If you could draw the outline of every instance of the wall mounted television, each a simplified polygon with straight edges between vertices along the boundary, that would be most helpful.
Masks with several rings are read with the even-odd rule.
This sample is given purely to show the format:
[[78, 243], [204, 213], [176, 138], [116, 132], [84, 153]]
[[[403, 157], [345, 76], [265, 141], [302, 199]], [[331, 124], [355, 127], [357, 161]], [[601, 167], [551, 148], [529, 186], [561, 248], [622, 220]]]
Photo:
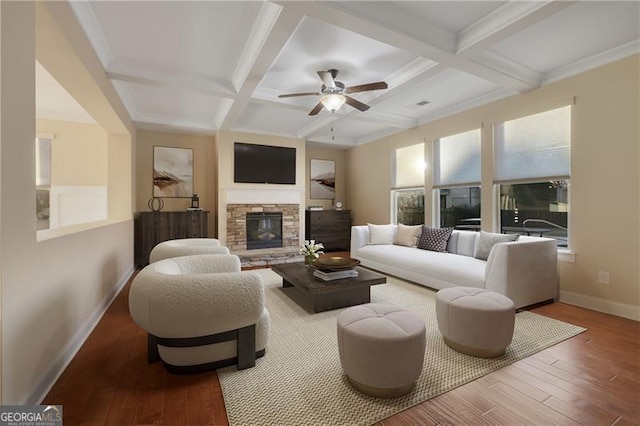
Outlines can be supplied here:
[[261, 145], [236, 142], [234, 144], [234, 183], [241, 183], [296, 184], [296, 148]]

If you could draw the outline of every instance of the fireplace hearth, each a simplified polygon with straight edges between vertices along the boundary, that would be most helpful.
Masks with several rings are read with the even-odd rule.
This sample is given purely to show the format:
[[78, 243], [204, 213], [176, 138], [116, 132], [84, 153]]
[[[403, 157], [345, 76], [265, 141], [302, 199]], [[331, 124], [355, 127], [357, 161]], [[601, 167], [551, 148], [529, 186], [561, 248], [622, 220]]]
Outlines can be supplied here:
[[246, 215], [246, 246], [248, 250], [283, 247], [282, 228], [282, 212], [248, 212]]

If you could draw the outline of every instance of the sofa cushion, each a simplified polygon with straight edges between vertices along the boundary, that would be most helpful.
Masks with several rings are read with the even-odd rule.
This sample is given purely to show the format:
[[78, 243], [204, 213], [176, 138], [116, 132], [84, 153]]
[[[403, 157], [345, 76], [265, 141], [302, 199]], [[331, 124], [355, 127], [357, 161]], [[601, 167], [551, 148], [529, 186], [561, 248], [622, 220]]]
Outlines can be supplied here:
[[[472, 257], [442, 252], [437, 252], [395, 245], [390, 246], [380, 245], [368, 245], [361, 248], [358, 253], [365, 266], [373, 267], [385, 265], [393, 265], [393, 269], [404, 273], [419, 275], [424, 281], [423, 285], [431, 285], [435, 288], [441, 288], [442, 284], [467, 286], [484, 288], [484, 282], [486, 262]], [[395, 272], [385, 271], [392, 274]]]
[[479, 233], [475, 231], [458, 230], [454, 230], [449, 239], [447, 245], [447, 251], [451, 253], [474, 257], [477, 245]]
[[393, 243], [397, 245], [412, 247], [416, 247], [419, 236], [420, 237], [422, 230], [422, 225], [409, 226], [402, 224], [398, 224], [396, 234]]
[[432, 228], [424, 226], [421, 234], [418, 240], [417, 247], [420, 249], [441, 252], [446, 252], [447, 244], [449, 238], [454, 228]]
[[481, 231], [478, 244], [475, 255], [476, 258], [484, 260], [487, 260], [492, 249], [494, 245], [503, 242], [510, 242], [518, 240], [518, 234], [502, 234], [492, 233]]
[[380, 225], [368, 224], [370, 237], [369, 244], [393, 244], [394, 236], [396, 227], [392, 224], [386, 225]]

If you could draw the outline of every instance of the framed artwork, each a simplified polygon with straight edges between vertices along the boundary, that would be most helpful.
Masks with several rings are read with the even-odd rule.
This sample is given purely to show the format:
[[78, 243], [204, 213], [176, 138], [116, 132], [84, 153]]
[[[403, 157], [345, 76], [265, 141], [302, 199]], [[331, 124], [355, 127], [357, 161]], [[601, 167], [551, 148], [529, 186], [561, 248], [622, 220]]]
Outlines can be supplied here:
[[193, 149], [154, 146], [153, 157], [153, 197], [191, 197], [193, 193]]
[[331, 160], [310, 159], [310, 199], [335, 199], [335, 162]]

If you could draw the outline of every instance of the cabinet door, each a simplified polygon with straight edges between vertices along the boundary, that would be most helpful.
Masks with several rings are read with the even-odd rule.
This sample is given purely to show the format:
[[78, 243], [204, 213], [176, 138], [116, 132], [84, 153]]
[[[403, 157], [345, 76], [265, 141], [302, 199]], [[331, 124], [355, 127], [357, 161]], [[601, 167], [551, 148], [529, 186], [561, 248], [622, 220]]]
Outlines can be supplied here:
[[188, 238], [204, 238], [208, 237], [208, 212], [190, 212], [187, 220], [188, 224]]
[[348, 250], [350, 243], [350, 228], [351, 224], [350, 211], [309, 211], [307, 229], [307, 239], [314, 239], [322, 243], [327, 251], [344, 250]]

